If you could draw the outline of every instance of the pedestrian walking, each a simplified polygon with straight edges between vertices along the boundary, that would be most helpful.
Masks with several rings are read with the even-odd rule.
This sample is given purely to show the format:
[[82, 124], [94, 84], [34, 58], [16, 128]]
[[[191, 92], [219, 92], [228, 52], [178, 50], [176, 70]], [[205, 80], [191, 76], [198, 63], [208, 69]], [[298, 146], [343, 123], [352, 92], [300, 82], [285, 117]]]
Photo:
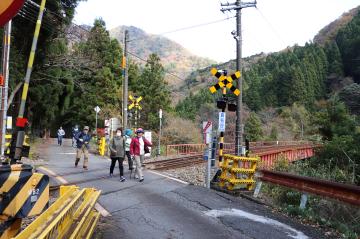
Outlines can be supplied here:
[[61, 126], [60, 127], [57, 132], [58, 140], [58, 145], [60, 145], [61, 147], [63, 138], [65, 136], [65, 132]]
[[126, 129], [125, 132], [125, 151], [128, 161], [129, 170], [133, 170], [133, 162], [130, 152], [130, 147], [132, 139], [131, 137], [132, 135], [132, 130], [130, 129]]
[[144, 161], [144, 157], [145, 153], [149, 153], [149, 148], [147, 148], [153, 146], [150, 142], [143, 137], [144, 131], [142, 128], [138, 128], [136, 131], [137, 136], [133, 138], [130, 145], [130, 154], [134, 156], [134, 158], [136, 166], [136, 173], [135, 178], [139, 178], [140, 182], [144, 181], [144, 177], [142, 171], [142, 162]]
[[90, 144], [91, 136], [89, 132], [89, 127], [87, 126], [85, 126], [82, 132], [80, 132], [75, 136], [77, 148], [75, 164], [75, 167], [77, 167], [79, 162], [82, 157], [82, 155], [84, 155], [83, 168], [86, 170], [88, 170], [88, 163], [89, 153], [88, 151], [90, 147], [89, 142]]
[[125, 178], [123, 174], [123, 163], [125, 155], [125, 139], [122, 135], [122, 128], [118, 128], [115, 135], [110, 141], [110, 147], [109, 145], [110, 151], [111, 164], [110, 169], [110, 177], [114, 176], [113, 175], [114, 168], [116, 164], [117, 160], [118, 161], [120, 174], [120, 181], [123, 182], [125, 181]]

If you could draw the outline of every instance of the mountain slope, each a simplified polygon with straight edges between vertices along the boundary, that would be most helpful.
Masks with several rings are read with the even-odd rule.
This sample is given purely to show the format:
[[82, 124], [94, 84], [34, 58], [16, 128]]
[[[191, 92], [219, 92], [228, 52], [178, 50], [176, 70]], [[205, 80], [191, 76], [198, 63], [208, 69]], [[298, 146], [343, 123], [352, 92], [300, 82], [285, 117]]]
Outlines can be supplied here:
[[[133, 26], [120, 26], [110, 30], [111, 37], [115, 38], [123, 44], [124, 40], [124, 34], [125, 30], [129, 30], [129, 36], [128, 51], [138, 56], [143, 59], [146, 59], [151, 53], [155, 53], [160, 57], [165, 70], [178, 76], [182, 79], [167, 74], [166, 79], [170, 86], [174, 89], [184, 84], [183, 80], [193, 71], [207, 66], [216, 62], [209, 59], [196, 56], [191, 53], [179, 44], [164, 37], [157, 35], [149, 34], [142, 30]], [[137, 58], [130, 55], [131, 59], [143, 63]]]

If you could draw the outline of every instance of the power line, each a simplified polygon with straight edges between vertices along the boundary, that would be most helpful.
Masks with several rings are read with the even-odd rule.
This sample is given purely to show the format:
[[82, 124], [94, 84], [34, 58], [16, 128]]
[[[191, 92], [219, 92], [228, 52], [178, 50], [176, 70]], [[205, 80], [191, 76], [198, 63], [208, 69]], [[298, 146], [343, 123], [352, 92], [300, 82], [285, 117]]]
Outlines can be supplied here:
[[[141, 57], [131, 52], [127, 51], [127, 53], [128, 53], [136, 58], [140, 59], [140, 60], [145, 62], [148, 63], [149, 63], [149, 61], [145, 59], [144, 59]], [[181, 76], [176, 75], [173, 73], [169, 72], [165, 70], [165, 73], [179, 79], [183, 81], [184, 81], [186, 80], [180, 77]]]
[[[205, 26], [214, 24], [228, 20], [232, 18], [235, 18], [235, 16], [230, 16], [232, 17], [228, 17], [221, 19], [208, 22], [194, 25], [186, 27], [184, 27], [172, 30], [157, 34], [154, 34], [160, 36], [172, 33], [177, 33], [175, 32], [183, 31], [191, 29]], [[130, 42], [135, 41], [147, 38], [145, 37], [138, 37], [140, 38], [135, 38], [131, 40], [127, 41]]]

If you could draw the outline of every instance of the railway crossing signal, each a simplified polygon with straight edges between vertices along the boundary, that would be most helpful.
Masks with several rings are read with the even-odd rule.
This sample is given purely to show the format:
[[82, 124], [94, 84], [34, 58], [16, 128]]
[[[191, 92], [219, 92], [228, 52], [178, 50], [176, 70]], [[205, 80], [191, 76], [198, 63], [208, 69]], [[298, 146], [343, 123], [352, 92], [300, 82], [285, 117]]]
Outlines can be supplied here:
[[225, 87], [229, 89], [237, 96], [239, 96], [240, 92], [240, 90], [236, 88], [233, 84], [233, 81], [238, 79], [241, 76], [240, 71], [235, 72], [235, 73], [230, 76], [226, 76], [227, 72], [225, 70], [224, 75], [215, 68], [212, 68], [210, 72], [211, 72], [212, 75], [218, 78], [218, 83], [210, 87], [210, 92], [214, 94], [215, 92], [221, 88], [225, 88]]
[[134, 96], [130, 95], [129, 98], [132, 102], [129, 106], [128, 109], [131, 110], [133, 108], [140, 110], [142, 109], [142, 108], [139, 103], [142, 99], [142, 96], [136, 97], [138, 96], [132, 97]]
[[137, 121], [140, 115], [139, 114], [139, 110], [143, 109], [142, 108], [139, 103], [142, 99], [142, 96], [136, 97], [138, 96], [135, 96], [129, 95], [129, 99], [130, 99], [132, 103], [129, 105], [128, 109], [130, 110], [134, 108], [135, 110], [135, 128], [137, 128]]

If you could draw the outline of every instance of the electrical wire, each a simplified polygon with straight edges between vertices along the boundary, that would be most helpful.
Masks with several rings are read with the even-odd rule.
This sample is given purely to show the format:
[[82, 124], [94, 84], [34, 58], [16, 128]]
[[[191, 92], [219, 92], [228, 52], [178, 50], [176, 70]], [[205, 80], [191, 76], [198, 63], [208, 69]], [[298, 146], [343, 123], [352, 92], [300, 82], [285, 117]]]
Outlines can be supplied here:
[[[149, 63], [149, 61], [145, 59], [144, 59], [141, 57], [131, 52], [127, 51], [127, 53], [140, 60], [144, 62]], [[185, 79], [180, 77], [180, 76], [177, 75], [173, 73], [169, 72], [165, 70], [165, 73], [179, 79], [183, 81], [185, 81]]]
[[282, 43], [283, 45], [287, 45], [286, 44], [284, 40], [278, 32], [273, 26], [270, 22], [260, 10], [259, 8], [256, 8], [257, 11], [263, 19], [269, 26], [272, 31], [274, 32], [277, 37]]
[[[161, 36], [168, 34], [173, 33], [174, 33], [178, 32], [192, 29], [205, 26], [214, 24], [228, 20], [235, 17], [236, 16], [230, 16], [232, 17], [227, 17], [225, 18], [212, 21], [204, 23], [202, 23], [186, 27], [184, 27], [168, 31], [162, 33], [156, 34], [154, 35]], [[138, 37], [140, 38], [136, 38], [126, 41], [129, 42], [140, 40], [148, 37]]]

